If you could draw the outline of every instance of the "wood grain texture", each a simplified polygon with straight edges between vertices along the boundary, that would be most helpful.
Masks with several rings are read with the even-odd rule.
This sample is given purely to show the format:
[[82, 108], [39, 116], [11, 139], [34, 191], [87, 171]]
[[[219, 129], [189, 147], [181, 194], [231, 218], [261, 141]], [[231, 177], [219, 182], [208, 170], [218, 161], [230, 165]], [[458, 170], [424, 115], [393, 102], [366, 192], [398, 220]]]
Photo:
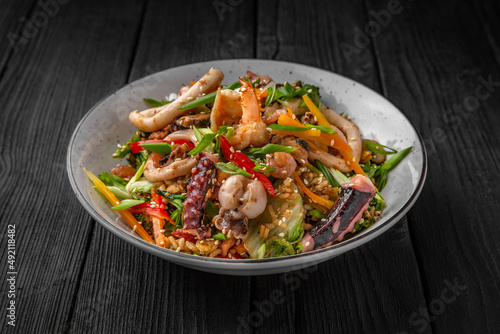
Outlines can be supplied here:
[[[407, 313], [411, 313], [425, 303], [419, 271], [408, 230], [407, 221], [403, 220], [390, 231], [359, 249], [319, 265], [312, 273], [304, 269], [291, 274], [252, 278], [252, 294], [257, 302], [268, 299], [274, 288], [287, 294], [287, 303], [276, 307], [275, 313], [264, 321], [258, 332], [301, 333], [313, 328], [319, 332], [374, 333], [400, 332], [409, 326]], [[356, 26], [364, 26], [367, 22], [363, 3], [354, 4], [350, 1], [318, 3], [314, 6], [305, 6], [299, 1], [284, 6], [282, 2], [261, 2], [259, 4], [259, 23], [257, 41], [257, 56], [303, 63], [327, 69], [350, 77], [380, 92], [376, 60], [370, 48], [354, 56], [348, 65], [339, 47], [340, 42], [353, 43]], [[328, 87], [323, 87], [323, 93], [327, 95]], [[254, 304], [253, 311], [259, 310]]]
[[[248, 314], [250, 305], [250, 280], [246, 277], [220, 276], [192, 270], [165, 261], [141, 251], [105, 232], [101, 227], [96, 227], [96, 238], [92, 240], [89, 259], [84, 268], [81, 287], [76, 304], [85, 307], [76, 310], [71, 331], [93, 330], [118, 331], [122, 333], [158, 332], [187, 333], [233, 333], [239, 328], [238, 318]], [[227, 11], [221, 22], [211, 2], [200, 3], [193, 1], [178, 2], [150, 1], [147, 6], [130, 71], [129, 82], [148, 74], [151, 69], [155, 71], [192, 62], [223, 58], [244, 58], [253, 56], [253, 21], [242, 21]], [[103, 294], [111, 294], [110, 303], [102, 306], [91, 321], [86, 319], [87, 305], [91, 305]], [[167, 20], [157, 13], [190, 13], [180, 25], [179, 20]], [[245, 3], [234, 8], [234, 12], [239, 11], [253, 17], [253, 3]], [[108, 280], [114, 269], [121, 270], [125, 263], [125, 269], [117, 276], [122, 287], [115, 293], [116, 280]], [[111, 307], [111, 305], [133, 305], [132, 311], [127, 307]], [[102, 276], [95, 278], [95, 272], [103, 272]], [[110, 255], [98, 254], [103, 251]]]
[[[498, 329], [499, 265], [498, 239], [500, 231], [494, 213], [500, 208], [494, 194], [499, 184], [497, 175], [499, 158], [497, 129], [500, 122], [497, 110], [500, 100], [500, 75], [494, 53], [482, 27], [491, 25], [487, 21], [479, 22], [470, 3], [455, 3], [453, 12], [446, 4], [404, 3], [404, 9], [375, 40], [374, 47], [380, 60], [382, 77], [386, 88], [385, 94], [398, 105], [417, 126], [425, 139], [429, 154], [429, 175], [421, 199], [408, 215], [410, 229], [422, 273], [426, 295], [435, 316], [431, 324], [435, 332], [462, 332], [495, 333]], [[481, 79], [490, 77], [497, 83], [490, 95], [468, 110], [460, 106], [468, 103], [477, 94]], [[455, 281], [467, 287], [452, 302], [438, 305], [447, 284]], [[369, 9], [382, 9], [385, 2], [369, 3]], [[480, 94], [487, 92], [483, 87]]]
[[[67, 178], [65, 165], [66, 147], [74, 127], [92, 105], [109, 91], [117, 89], [126, 82], [125, 75], [129, 67], [131, 50], [129, 37], [139, 26], [135, 14], [141, 6], [124, 4], [121, 13], [116, 12], [112, 5], [98, 5], [99, 1], [79, 1], [64, 6], [48, 25], [39, 31], [36, 37], [10, 58], [0, 84], [0, 101], [4, 110], [0, 115], [0, 131], [2, 135], [1, 156], [1, 197], [3, 202], [0, 211], [2, 226], [2, 240], [6, 240], [6, 224], [16, 224], [17, 263], [17, 283], [18, 293], [16, 299], [18, 321], [15, 330], [20, 333], [55, 333], [65, 331], [74, 307], [75, 294], [80, 284], [82, 266], [87, 256], [88, 247], [95, 223], [79, 204], [71, 189]], [[7, 281], [1, 279], [2, 307], [6, 307]], [[1, 256], [1, 270], [6, 269], [7, 256]], [[0, 243], [1, 254], [6, 254], [7, 242]], [[14, 329], [3, 322], [1, 332]]]
[[[17, 302], [18, 326], [14, 329], [3, 323], [1, 332], [37, 333], [144, 332], [198, 333], [496, 333], [499, 327], [500, 231], [495, 214], [500, 208], [496, 190], [499, 186], [500, 140], [500, 69], [499, 2], [477, 1], [426, 3], [401, 0], [402, 12], [391, 15], [391, 21], [348, 58], [339, 46], [344, 42], [354, 45], [359, 31], [381, 11], [388, 9], [389, 1], [345, 1], [305, 3], [298, 1], [119, 1], [74, 0], [60, 7], [27, 43], [17, 43], [15, 52], [6, 36], [9, 32], [22, 33], [25, 24], [41, 9], [37, 1], [5, 1], [0, 14], [0, 106], [0, 160], [1, 236], [4, 241], [6, 224], [16, 224], [18, 281]], [[393, 101], [423, 134], [429, 153], [429, 175], [423, 193], [413, 209], [392, 229], [364, 246], [322, 264], [283, 275], [256, 277], [231, 277], [205, 273], [178, 266], [142, 252], [107, 232], [92, 220], [73, 195], [65, 171], [66, 148], [73, 129], [89, 108], [104, 96], [131, 81], [160, 70], [192, 62], [216, 59], [253, 57], [291, 61], [324, 68], [348, 76], [376, 90]], [[478, 94], [490, 96], [480, 99], [478, 107], [460, 108]], [[7, 281], [0, 282], [1, 306], [6, 308]], [[0, 257], [0, 268], [5, 272], [7, 257]], [[494, 81], [488, 88], [478, 88], [485, 80]], [[5, 242], [0, 243], [0, 254], [7, 254]], [[456, 296], [448, 287], [456, 283]]]

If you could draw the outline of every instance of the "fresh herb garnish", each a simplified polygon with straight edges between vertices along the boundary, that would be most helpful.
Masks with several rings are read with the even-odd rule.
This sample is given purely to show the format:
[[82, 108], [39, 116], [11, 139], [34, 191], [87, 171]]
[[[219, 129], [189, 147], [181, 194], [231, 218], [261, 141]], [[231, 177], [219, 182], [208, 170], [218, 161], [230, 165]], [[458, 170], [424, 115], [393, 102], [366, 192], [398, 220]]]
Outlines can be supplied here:
[[218, 134], [213, 133], [209, 133], [204, 135], [198, 145], [190, 151], [189, 150], [188, 155], [194, 155], [201, 152], [211, 144], [217, 135]]
[[144, 98], [143, 100], [152, 107], [158, 107], [163, 106], [172, 102], [174, 101], [159, 101], [149, 98]]
[[253, 168], [254, 171], [262, 173], [271, 173], [276, 171], [276, 169], [272, 167], [266, 165], [258, 164]]
[[139, 199], [126, 199], [121, 202], [121, 203], [117, 205], [112, 207], [112, 209], [119, 210], [125, 210], [129, 208], [145, 202], [145, 200]]
[[309, 128], [305, 127], [292, 126], [288, 125], [276, 124], [271, 124], [267, 126], [268, 128], [278, 130], [299, 131], [306, 131], [310, 130]]
[[160, 142], [162, 143], [145, 143], [138, 145], [149, 151], [164, 155], [170, 154], [172, 149], [172, 145], [171, 144], [164, 142]]
[[220, 170], [228, 174], [238, 175], [242, 175], [248, 177], [252, 177], [252, 174], [234, 165], [218, 162], [217, 164], [216, 162], [216, 167]]
[[378, 168], [374, 175], [375, 180], [375, 184], [380, 192], [385, 186], [387, 182], [388, 172], [392, 170], [405, 156], [409, 154], [413, 147], [409, 147], [394, 155], [394, 156]]
[[307, 124], [303, 124], [307, 127], [313, 130], [315, 129], [319, 130], [324, 133], [332, 134], [336, 134], [336, 130], [335, 132], [333, 129], [326, 126], [317, 125]]
[[[363, 141], [363, 144], [371, 151], [376, 154], [383, 155], [387, 155], [396, 154], [397, 152], [397, 150], [381, 144], [375, 143], [368, 141]], [[380, 148], [384, 148], [388, 150], [387, 151], [382, 149]]]

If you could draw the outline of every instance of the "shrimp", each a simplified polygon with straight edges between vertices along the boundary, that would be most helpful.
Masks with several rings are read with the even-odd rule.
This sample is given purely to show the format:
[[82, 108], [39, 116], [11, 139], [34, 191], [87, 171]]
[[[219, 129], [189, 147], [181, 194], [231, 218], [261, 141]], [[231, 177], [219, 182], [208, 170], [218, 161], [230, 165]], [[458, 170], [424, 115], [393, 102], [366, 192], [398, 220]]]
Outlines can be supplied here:
[[221, 207], [221, 211], [232, 210], [236, 209], [250, 219], [258, 216], [266, 209], [267, 201], [267, 196], [266, 191], [261, 182], [257, 180], [252, 180], [242, 175], [231, 175], [221, 187], [219, 191], [219, 200]]
[[218, 130], [219, 126], [226, 125], [230, 125], [236, 123], [242, 118], [241, 96], [238, 92], [231, 90], [222, 90], [219, 88], [217, 92], [216, 98], [212, 110], [210, 118], [211, 129], [215, 134]]
[[272, 172], [271, 175], [276, 178], [281, 179], [285, 179], [292, 176], [297, 166], [297, 164], [291, 154], [283, 152], [276, 152], [270, 156], [267, 156], [266, 161], [267, 165], [276, 169], [276, 171]]
[[240, 79], [242, 86], [240, 90], [241, 94], [242, 116], [241, 120], [238, 126], [236, 127], [234, 136], [228, 139], [230, 144], [238, 150], [242, 150], [250, 145], [259, 147], [264, 145], [270, 140], [270, 133], [267, 131], [266, 124], [262, 121], [259, 104], [253, 86], [247, 81]]

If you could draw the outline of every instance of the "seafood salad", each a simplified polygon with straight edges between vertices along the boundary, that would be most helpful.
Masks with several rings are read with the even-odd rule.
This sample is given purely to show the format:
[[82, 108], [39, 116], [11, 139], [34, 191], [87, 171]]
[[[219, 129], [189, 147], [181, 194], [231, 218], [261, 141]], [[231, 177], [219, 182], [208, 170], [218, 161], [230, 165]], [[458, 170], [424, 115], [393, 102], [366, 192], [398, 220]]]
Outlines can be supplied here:
[[138, 129], [129, 140], [119, 146], [112, 158], [120, 159], [120, 163], [110, 171], [96, 175], [84, 169], [95, 188], [142, 239], [159, 247], [196, 256], [236, 259], [257, 259], [287, 256], [323, 248], [339, 242], [375, 223], [384, 210], [385, 202], [380, 192], [386, 184], [388, 173], [411, 151], [411, 147], [397, 151], [369, 138], [363, 138], [357, 125], [346, 115], [335, 112], [333, 108], [321, 102], [320, 88], [300, 81], [279, 83], [268, 76], [255, 74], [250, 71], [233, 83], [222, 86], [223, 72], [213, 68], [201, 78], [181, 87], [177, 94], [170, 94], [171, 100], [144, 99], [150, 108], [130, 113], [129, 120]]

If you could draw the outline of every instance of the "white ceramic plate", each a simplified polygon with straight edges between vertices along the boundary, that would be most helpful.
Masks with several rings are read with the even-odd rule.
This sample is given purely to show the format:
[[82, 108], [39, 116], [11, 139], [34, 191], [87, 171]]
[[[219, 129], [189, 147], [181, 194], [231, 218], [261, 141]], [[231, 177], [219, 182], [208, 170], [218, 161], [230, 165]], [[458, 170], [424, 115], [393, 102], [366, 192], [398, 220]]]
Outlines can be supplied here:
[[[387, 230], [406, 214], [416, 200], [423, 186], [426, 174], [426, 154], [422, 139], [410, 121], [389, 101], [374, 91], [350, 79], [328, 71], [299, 64], [270, 60], [241, 59], [213, 61], [191, 64], [162, 71], [131, 83], [97, 103], [84, 117], [76, 128], [69, 144], [67, 158], [67, 169], [74, 192], [85, 209], [103, 226], [117, 236], [142, 250], [184, 266], [210, 272], [234, 275], [262, 275], [296, 270], [322, 262], [364, 244]], [[371, 227], [333, 246], [303, 254], [280, 258], [244, 260], [216, 259], [188, 255], [161, 248], [143, 241], [140, 237], [132, 233], [130, 228], [93, 189], [83, 170], [83, 166], [95, 174], [112, 169], [118, 163], [111, 157], [118, 143], [124, 143], [136, 130], [128, 120], [130, 111], [146, 109], [147, 105], [143, 101], [144, 96], [160, 100], [172, 92], [177, 92], [180, 87], [203, 76], [212, 66], [225, 74], [224, 84], [234, 82], [248, 70], [271, 77], [278, 82], [301, 80], [320, 87], [323, 102], [338, 112], [346, 112], [359, 127], [364, 137], [374, 139], [398, 150], [413, 146], [413, 150], [389, 175], [388, 183], [382, 193], [388, 204], [381, 218]]]

